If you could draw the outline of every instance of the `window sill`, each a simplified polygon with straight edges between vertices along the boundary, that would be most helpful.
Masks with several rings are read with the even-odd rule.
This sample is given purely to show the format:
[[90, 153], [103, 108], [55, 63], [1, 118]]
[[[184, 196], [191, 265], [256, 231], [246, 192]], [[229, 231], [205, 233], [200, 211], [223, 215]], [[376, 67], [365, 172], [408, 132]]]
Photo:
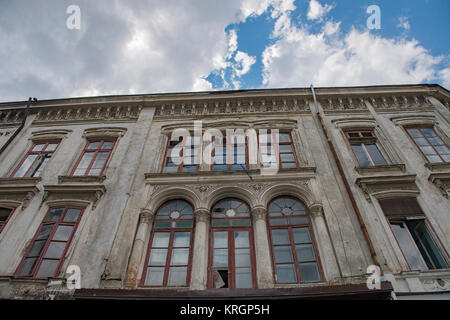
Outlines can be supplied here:
[[361, 175], [374, 174], [378, 173], [399, 172], [403, 173], [406, 171], [405, 166], [404, 164], [393, 164], [391, 165], [372, 166], [366, 167], [355, 167], [355, 170]]
[[4, 200], [7, 200], [20, 203], [20, 204], [24, 210], [28, 205], [31, 200], [39, 191], [37, 185], [41, 180], [40, 176], [35, 178], [0, 178], [0, 195], [3, 196]]
[[58, 176], [58, 183], [62, 184], [67, 183], [103, 183], [107, 176], [103, 175], [101, 176]]
[[425, 167], [427, 167], [430, 171], [434, 172], [445, 171], [450, 171], [450, 163], [425, 163]]

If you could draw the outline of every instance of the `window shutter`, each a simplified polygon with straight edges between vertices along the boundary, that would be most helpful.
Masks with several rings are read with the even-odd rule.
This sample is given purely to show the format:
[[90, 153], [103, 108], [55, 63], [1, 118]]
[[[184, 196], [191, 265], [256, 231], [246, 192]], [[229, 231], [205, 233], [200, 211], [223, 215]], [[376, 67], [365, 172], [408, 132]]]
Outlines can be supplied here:
[[425, 218], [424, 214], [415, 198], [397, 198], [393, 199], [380, 200], [380, 204], [386, 216], [390, 219], [394, 218], [421, 217]]

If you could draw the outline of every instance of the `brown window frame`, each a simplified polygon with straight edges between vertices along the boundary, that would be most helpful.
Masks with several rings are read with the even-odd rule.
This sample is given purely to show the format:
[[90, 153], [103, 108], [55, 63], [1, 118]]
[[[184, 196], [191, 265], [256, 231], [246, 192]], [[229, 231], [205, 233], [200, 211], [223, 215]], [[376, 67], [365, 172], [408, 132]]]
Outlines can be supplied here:
[[[34, 174], [38, 171], [42, 164], [38, 167], [33, 169], [34, 164], [40, 159], [40, 155], [47, 154], [51, 155], [50, 160], [53, 156], [53, 155], [57, 150], [59, 146], [61, 141], [55, 140], [48, 140], [50, 141], [34, 142], [31, 147], [24, 156], [14, 170], [10, 176], [11, 178], [34, 177]], [[15, 175], [19, 170], [25, 161], [30, 155], [37, 155], [36, 159], [32, 163], [23, 176], [19, 177], [15, 177]], [[55, 144], [57, 145], [55, 149], [51, 151], [45, 151], [49, 144]], [[32, 151], [38, 145], [44, 145], [41, 151]], [[30, 170], [35, 170], [31, 176], [30, 174]], [[45, 170], [46, 166], [42, 169]]]
[[[246, 202], [237, 198], [225, 198], [218, 201], [212, 206], [212, 210], [221, 202], [227, 200], [240, 202], [246, 206], [249, 214], [248, 217], [239, 217], [213, 218], [211, 213], [211, 221], [209, 245], [208, 264], [208, 289], [215, 290], [251, 290], [257, 288], [256, 267], [256, 260], [254, 239], [253, 232], [253, 224], [250, 211], [250, 208]], [[236, 284], [235, 249], [234, 233], [242, 231], [248, 232], [249, 238], [250, 260], [250, 265], [252, 280], [252, 288], [236, 288]], [[228, 267], [214, 267], [214, 232], [227, 232], [227, 241]], [[214, 272], [221, 269], [227, 270], [228, 278], [228, 288], [214, 288]], [[235, 226], [231, 225], [227, 226], [213, 226], [213, 222], [218, 220], [223, 221], [230, 221], [230, 225], [234, 220], [250, 220], [250, 226]]]
[[2, 222], [0, 220], [0, 235], [4, 229], [14, 213], [16, 209], [16, 208], [11, 207], [2, 205], [1, 207], [0, 205], [0, 209], [7, 209], [11, 210], [11, 211], [8, 216], [6, 220]]
[[[176, 228], [172, 227], [162, 228], [155, 228], [155, 224], [158, 222], [173, 222], [173, 219], [158, 219], [157, 216], [158, 212], [157, 212], [154, 219], [148, 244], [143, 273], [140, 282], [140, 287], [153, 288], [166, 288], [189, 287], [191, 279], [192, 261], [194, 253], [193, 250], [193, 246], [195, 234], [195, 225], [194, 216], [192, 219], [178, 220], [181, 221], [192, 221], [192, 227], [188, 228]], [[171, 265], [174, 236], [176, 232], [190, 232], [190, 238], [189, 247], [174, 247], [177, 248], [189, 248], [189, 253], [186, 280], [186, 285], [178, 285], [172, 286], [168, 285], [169, 274]], [[164, 267], [164, 273], [162, 285], [150, 285], [146, 284], [146, 280], [148, 272], [151, 250], [155, 247], [152, 247], [154, 238], [156, 232], [165, 232], [170, 233], [169, 239], [169, 243], [167, 247], [166, 261], [164, 266], [159, 265], [155, 267]], [[183, 202], [189, 205], [194, 215], [194, 208], [190, 202], [183, 199], [174, 199], [164, 202], [157, 211], [162, 209], [167, 204], [173, 201], [178, 201]], [[183, 267], [186, 265], [175, 265], [178, 267]], [[157, 249], [163, 247], [156, 247]]]
[[[293, 284], [309, 284], [320, 283], [325, 279], [314, 231], [313, 228], [309, 210], [302, 201], [295, 197], [291, 196], [284, 196], [282, 195], [272, 199], [268, 204], [267, 215], [267, 228], [268, 232], [270, 249], [272, 266], [273, 278], [276, 284], [286, 285]], [[315, 262], [318, 270], [319, 280], [303, 282], [302, 280], [299, 263], [296, 250], [296, 244], [294, 240], [293, 229], [297, 228], [308, 228], [311, 240], [311, 242], [305, 242], [300, 244], [311, 244], [313, 248], [316, 260], [304, 261], [300, 263], [310, 263]], [[272, 226], [271, 219], [278, 219], [281, 217], [271, 217], [269, 210], [271, 203], [281, 198], [289, 198], [298, 202], [305, 208], [305, 215], [291, 215], [288, 217], [305, 217], [308, 219], [308, 223], [291, 224], [291, 223], [284, 225], [276, 225]], [[272, 237], [272, 230], [282, 230], [287, 228], [289, 236], [289, 246], [291, 250], [293, 261], [292, 263], [287, 262], [283, 263], [276, 263], [275, 256], [274, 243]], [[294, 264], [297, 282], [278, 282], [276, 267], [277, 264]]]
[[[99, 176], [103, 175], [104, 171], [105, 171], [111, 157], [117, 141], [113, 139], [94, 139], [92, 140], [88, 140], [84, 147], [82, 152], [70, 174], [70, 176], [74, 176], [75, 172], [76, 172], [81, 161], [86, 153], [94, 153], [94, 155], [85, 171], [83, 175], [75, 175], [78, 177], [86, 176], [90, 176], [89, 174], [97, 158], [99, 152], [109, 152], [108, 157], [107, 157], [99, 174], [93, 176]], [[109, 149], [102, 149], [102, 147], [105, 142], [108, 142], [112, 143], [112, 147]], [[99, 146], [95, 149], [89, 149], [89, 144], [99, 142]]]
[[[374, 167], [381, 166], [390, 165], [392, 162], [388, 154], [387, 154], [374, 131], [369, 129], [352, 129], [350, 130], [346, 130], [343, 132], [346, 139], [345, 139], [348, 146], [352, 152], [354, 158], [360, 167]], [[357, 143], [364, 144], [375, 144], [379, 152], [383, 158], [386, 163], [384, 164], [375, 164], [371, 154], [366, 150], [365, 151], [366, 156], [372, 165], [368, 166], [362, 166], [359, 159], [352, 146], [352, 145]], [[358, 134], [358, 137], [350, 136], [353, 134]], [[365, 136], [362, 134], [370, 134], [370, 136]]]
[[[67, 205], [68, 206], [60, 206], [50, 207], [47, 212], [39, 227], [27, 249], [27, 250], [15, 272], [14, 278], [21, 278], [44, 279], [55, 277], [60, 273], [63, 262], [64, 264], [65, 257], [73, 239], [85, 210], [85, 208]], [[52, 227], [47, 239], [39, 240], [40, 241], [46, 241], [41, 251], [38, 256], [29, 256], [30, 253], [42, 229], [47, 225], [53, 226]], [[47, 260], [55, 260], [59, 261], [56, 269], [52, 276], [42, 277], [38, 277], [37, 274], [44, 259]], [[52, 242], [66, 242], [65, 247], [59, 259], [55, 258], [46, 258], [45, 256], [48, 248]], [[60, 226], [69, 226], [73, 227], [70, 235], [66, 241], [62, 240], [54, 240], [55, 234]], [[36, 258], [37, 260], [33, 266], [31, 275], [20, 275], [21, 270], [27, 258]], [[77, 220], [74, 222], [65, 222], [63, 221], [69, 208], [70, 209], [80, 210]], [[46, 221], [53, 209], [63, 209], [62, 213], [57, 221]]]
[[[166, 174], [175, 173], [179, 173], [186, 172], [184, 173], [193, 172], [198, 172], [200, 169], [200, 162], [201, 153], [200, 155], [201, 146], [203, 142], [203, 138], [201, 136], [200, 138], [197, 156], [198, 162], [195, 166], [195, 171], [183, 171], [184, 166], [188, 166], [190, 167], [195, 165], [193, 164], [184, 164], [184, 150], [186, 143], [187, 138], [185, 140], [183, 136], [179, 138], [183, 138], [181, 142], [180, 139], [177, 144], [182, 143], [180, 153], [180, 163], [177, 167], [177, 171], [175, 172], [165, 172], [165, 170], [167, 162], [169, 150], [172, 150], [171, 145], [170, 147], [171, 141], [169, 137], [168, 142], [167, 140], [165, 151], [164, 158], [162, 166], [161, 173], [168, 173]], [[188, 137], [193, 138], [196, 136], [191, 135]]]
[[[278, 168], [283, 169], [288, 169], [293, 167], [288, 167], [284, 168], [283, 163], [281, 158], [281, 154], [290, 154], [288, 153], [280, 153], [279, 145], [290, 145], [291, 147], [295, 162], [295, 168], [299, 168], [300, 166], [296, 151], [292, 134], [292, 131], [288, 132], [282, 131], [278, 135], [284, 134], [288, 134], [289, 136], [290, 141], [288, 142], [280, 142], [280, 140], [278, 144], [272, 145], [272, 142], [275, 141], [275, 137], [274, 139], [276, 133], [272, 132], [271, 133], [271, 143], [265, 145], [268, 147], [274, 148], [276, 156]], [[258, 150], [260, 165], [261, 168], [264, 168], [264, 164], [261, 149], [261, 145], [259, 140], [260, 138], [259, 133], [257, 136], [258, 146]], [[291, 163], [293, 162], [289, 162], [287, 163]]]
[[[404, 128], [404, 131], [405, 129], [407, 135], [414, 144], [427, 163], [450, 163], [450, 162], [444, 161], [444, 160], [441, 155], [436, 149], [435, 147], [423, 133], [422, 130], [424, 129], [428, 129], [432, 130], [437, 137], [444, 143], [442, 144], [448, 148], [446, 149], [450, 149], [450, 147], [442, 137], [438, 134], [433, 126], [409, 126]], [[417, 143], [416, 141], [409, 131], [410, 130], [414, 130], [414, 129], [419, 131], [424, 139], [428, 142], [430, 147], [432, 147], [436, 154], [441, 160], [441, 162], [431, 162], [428, 158], [426, 154], [425, 154]]]
[[[244, 170], [244, 171], [249, 169], [249, 161], [248, 142], [248, 138], [249, 137], [245, 136], [244, 148], [245, 156], [245, 164], [233, 163], [227, 163], [229, 158], [232, 154], [228, 154], [228, 149], [227, 142], [231, 137], [237, 135], [228, 135], [224, 137], [225, 139], [225, 144], [221, 146], [225, 148], [226, 152], [226, 156], [225, 163], [221, 164], [215, 164], [215, 152], [216, 146], [215, 141], [216, 137], [214, 135], [212, 138], [211, 163], [210, 167], [210, 171], [220, 172], [227, 171], [240, 171]], [[223, 165], [227, 166], [227, 170], [215, 170], [215, 165]], [[233, 162], [235, 157], [234, 150], [235, 146], [238, 147], [243, 145], [233, 143], [232, 147], [233, 153], [233, 158], [231, 162]], [[237, 169], [233, 169], [233, 166], [240, 166], [243, 168]]]

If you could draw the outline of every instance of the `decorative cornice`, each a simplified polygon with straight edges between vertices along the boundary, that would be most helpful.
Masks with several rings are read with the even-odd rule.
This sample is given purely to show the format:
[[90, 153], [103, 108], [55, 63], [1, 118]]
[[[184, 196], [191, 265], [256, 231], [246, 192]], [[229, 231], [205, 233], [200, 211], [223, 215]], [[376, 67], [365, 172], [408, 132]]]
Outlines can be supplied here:
[[414, 94], [406, 94], [400, 95], [393, 95], [371, 96], [368, 100], [377, 112], [407, 111], [427, 111], [433, 109], [433, 104], [431, 103], [426, 95]]
[[384, 176], [366, 177], [356, 178], [356, 184], [360, 187], [364, 194], [367, 201], [371, 203], [371, 196], [375, 196], [394, 192], [401, 192], [406, 191], [419, 193], [420, 191], [415, 182], [415, 175], [401, 175], [397, 176]]
[[434, 173], [429, 176], [428, 180], [436, 186], [444, 197], [449, 198], [450, 192], [450, 172], [446, 172], [448, 173]]
[[360, 96], [343, 95], [341, 96], [331, 96], [324, 98], [319, 98], [318, 100], [326, 114], [341, 113], [345, 112], [360, 113], [369, 113], [367, 107], [364, 102], [364, 97]]
[[44, 130], [32, 132], [32, 135], [31, 140], [34, 141], [40, 141], [45, 140], [43, 141], [56, 140], [61, 140], [68, 134], [72, 132], [72, 130], [61, 129], [57, 129], [55, 130]]
[[43, 202], [54, 200], [69, 199], [79, 200], [83, 200], [88, 201], [92, 203], [92, 208], [95, 209], [98, 202], [103, 195], [106, 191], [105, 185], [44, 185], [44, 193]]
[[58, 176], [58, 183], [62, 184], [67, 183], [103, 183], [107, 176], [103, 175], [101, 176]]
[[398, 115], [390, 117], [391, 121], [393, 121], [395, 125], [400, 126], [409, 127], [407, 126], [426, 125], [434, 126], [436, 122], [435, 116], [433, 115]]
[[90, 128], [85, 130], [83, 134], [83, 137], [87, 139], [111, 138], [116, 139], [120, 137], [124, 136], [127, 130], [126, 128], [114, 127], [101, 127], [99, 128]]
[[391, 164], [389, 165], [372, 166], [366, 167], [355, 167], [355, 169], [360, 175], [381, 174], [391, 172], [404, 172], [406, 171], [405, 164]]
[[372, 117], [354, 117], [350, 118], [343, 118], [345, 119], [340, 118], [331, 120], [332, 123], [334, 123], [335, 127], [344, 129], [347, 128], [373, 128], [377, 126], [376, 120]]
[[23, 120], [27, 111], [23, 110], [19, 109], [20, 110], [0, 110], [0, 125], [9, 125], [20, 124]]
[[0, 199], [8, 201], [19, 201], [22, 205], [22, 209], [26, 208], [31, 200], [39, 191], [36, 185], [41, 181], [40, 177], [36, 178], [0, 178]]

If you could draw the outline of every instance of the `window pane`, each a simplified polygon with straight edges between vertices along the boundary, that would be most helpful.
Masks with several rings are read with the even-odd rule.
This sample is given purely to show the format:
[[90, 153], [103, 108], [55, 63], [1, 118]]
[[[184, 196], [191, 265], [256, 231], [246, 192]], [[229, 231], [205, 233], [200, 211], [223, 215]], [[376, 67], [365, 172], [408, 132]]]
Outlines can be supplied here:
[[250, 259], [250, 249], [236, 249], [235, 252], [235, 266], [238, 267], [249, 267], [251, 266]]
[[428, 146], [430, 145], [427, 139], [423, 138], [414, 138], [415, 141], [417, 145], [422, 146]]
[[295, 159], [293, 154], [280, 154], [281, 160], [283, 163], [286, 162], [295, 162]]
[[24, 177], [26, 173], [29, 169], [38, 156], [39, 155], [34, 154], [32, 155], [28, 155], [20, 167], [16, 172], [14, 175], [14, 177]]
[[12, 209], [4, 208], [0, 208], [0, 222], [3, 222], [7, 220], [9, 216], [12, 211]]
[[358, 160], [360, 166], [362, 167], [371, 166], [371, 163], [368, 157], [361, 144], [351, 144], [352, 148]]
[[285, 218], [281, 218], [283, 219], [272, 219], [270, 220], [270, 224], [274, 226], [282, 225], [286, 225], [287, 223], [287, 219]]
[[420, 148], [425, 155], [435, 155], [437, 154], [433, 147], [429, 146], [421, 146]]
[[97, 175], [101, 174], [101, 172], [104, 166], [109, 154], [109, 152], [99, 152], [97, 155], [97, 156], [93, 165], [90, 170], [89, 175], [94, 176], [92, 175]]
[[88, 145], [88, 149], [97, 149], [99, 147], [100, 143], [101, 142], [92, 142]]
[[304, 217], [295, 217], [290, 218], [291, 225], [292, 224], [307, 224], [309, 222], [308, 218]]
[[311, 242], [311, 240], [308, 228], [295, 228], [297, 229], [293, 229], [294, 241], [296, 243], [300, 243]]
[[301, 278], [302, 282], [306, 282], [319, 281], [320, 279], [319, 273], [318, 271], [317, 264], [315, 263], [302, 263], [298, 266], [300, 266], [300, 270]]
[[179, 249], [181, 248], [176, 248], [172, 250], [172, 255], [170, 264], [173, 265], [188, 265], [189, 253], [189, 248], [185, 248]]
[[52, 221], [54, 222], [59, 221], [60, 218], [64, 210], [64, 208], [52, 208], [49, 213], [45, 221], [50, 222], [48, 221]]
[[448, 148], [444, 145], [440, 146], [435, 146], [436, 151], [440, 154], [442, 155], [447, 154], [449, 154], [450, 152]]
[[173, 246], [176, 247], [189, 247], [190, 245], [190, 232], [175, 232], [174, 237]]
[[442, 159], [437, 155], [429, 155], [431, 156], [427, 156], [427, 159], [432, 163], [441, 163], [442, 161]]
[[52, 230], [53, 226], [53, 224], [49, 224], [51, 225], [43, 225], [39, 234], [36, 240], [39, 240], [48, 239], [49, 236]]
[[235, 274], [236, 272], [236, 288], [251, 288], [253, 287], [252, 282], [252, 278], [251, 269], [249, 268], [237, 268]]
[[75, 222], [77, 221], [80, 214], [81, 214], [81, 210], [80, 209], [70, 208], [67, 211], [63, 220], [65, 222]]
[[45, 254], [45, 258], [51, 258], [60, 259], [66, 246], [66, 242], [51, 242]]
[[417, 129], [408, 129], [409, 134], [414, 138], [422, 138], [423, 136], [419, 130]]
[[293, 150], [291, 145], [280, 145], [279, 148], [280, 153], [293, 153]]
[[58, 266], [59, 262], [59, 260], [50, 260], [44, 259], [39, 267], [39, 271], [37, 272], [36, 277], [43, 277], [41, 278], [48, 277], [53, 277]]
[[33, 177], [40, 177], [42, 173], [42, 172], [45, 168], [51, 157], [51, 154], [41, 154], [38, 160], [35, 162], [34, 167], [30, 173], [30, 176]]
[[171, 267], [169, 271], [168, 284], [170, 286], [182, 286], [186, 285], [187, 271], [187, 267]]
[[153, 248], [151, 251], [149, 262], [149, 265], [164, 265], [166, 264], [166, 260], [168, 249], [158, 249]]
[[436, 136], [435, 132], [432, 129], [426, 128], [422, 129], [421, 128], [422, 133], [428, 138], [432, 138], [436, 137]]
[[28, 256], [32, 257], [35, 256], [40, 256], [41, 253], [47, 241], [48, 240], [38, 240], [40, 241], [35, 241], [32, 247], [32, 248], [29, 253]]
[[237, 231], [234, 233], [235, 243], [235, 247], [238, 248], [249, 247], [249, 232], [247, 231]]
[[274, 229], [276, 230], [272, 230], [272, 238], [273, 244], [277, 245], [278, 244], [290, 244], [289, 235], [288, 230], [286, 229]]
[[168, 247], [169, 244], [170, 234], [169, 232], [155, 232], [154, 235], [152, 246], [153, 247]]
[[279, 136], [279, 142], [282, 143], [287, 142], [285, 143], [290, 142], [291, 142], [290, 135], [291, 134], [285, 133], [280, 133]]
[[366, 144], [365, 146], [371, 158], [374, 165], [387, 165], [387, 162], [381, 153], [377, 145], [375, 144]]
[[77, 167], [76, 171], [74, 173], [75, 176], [80, 175], [84, 175], [92, 160], [95, 153], [91, 152], [85, 152], [83, 156]]
[[214, 232], [214, 248], [227, 248], [228, 246], [228, 232]]
[[163, 284], [164, 272], [165, 268], [163, 267], [149, 267], [147, 270], [145, 285], [161, 286]]
[[21, 276], [28, 276], [32, 274], [33, 272], [33, 270], [37, 261], [37, 258], [29, 258], [25, 259], [20, 271], [19, 271], [18, 275]]
[[35, 147], [31, 150], [34, 152], [42, 151], [45, 146], [45, 142], [44, 144], [39, 144], [35, 145]]
[[105, 141], [102, 146], [103, 151], [105, 149], [112, 149], [113, 145], [113, 142], [107, 142]]
[[408, 262], [412, 270], [425, 270], [426, 268], [421, 259], [420, 254], [416, 248], [410, 236], [408, 231], [403, 224], [391, 224], [393, 231], [406, 259]]
[[305, 244], [301, 245], [296, 245], [296, 247], [297, 257], [299, 262], [310, 261], [315, 260], [315, 256], [313, 246], [310, 244]]
[[293, 260], [291, 248], [290, 246], [275, 246], [274, 248], [274, 252], [275, 262], [278, 263], [282, 263], [293, 262]]
[[67, 241], [68, 241], [74, 227], [72, 226], [66, 226], [62, 225], [64, 226], [59, 226], [57, 230], [54, 235], [52, 240]]
[[45, 151], [49, 152], [51, 151], [55, 151], [58, 145], [59, 144], [48, 144], [48, 145], [45, 150]]
[[227, 267], [228, 265], [228, 249], [214, 249], [213, 260], [213, 266], [216, 267]]
[[280, 283], [292, 283], [297, 282], [297, 278], [295, 272], [294, 265], [292, 264], [282, 264], [280, 265], [276, 265], [277, 277], [277, 282]]

